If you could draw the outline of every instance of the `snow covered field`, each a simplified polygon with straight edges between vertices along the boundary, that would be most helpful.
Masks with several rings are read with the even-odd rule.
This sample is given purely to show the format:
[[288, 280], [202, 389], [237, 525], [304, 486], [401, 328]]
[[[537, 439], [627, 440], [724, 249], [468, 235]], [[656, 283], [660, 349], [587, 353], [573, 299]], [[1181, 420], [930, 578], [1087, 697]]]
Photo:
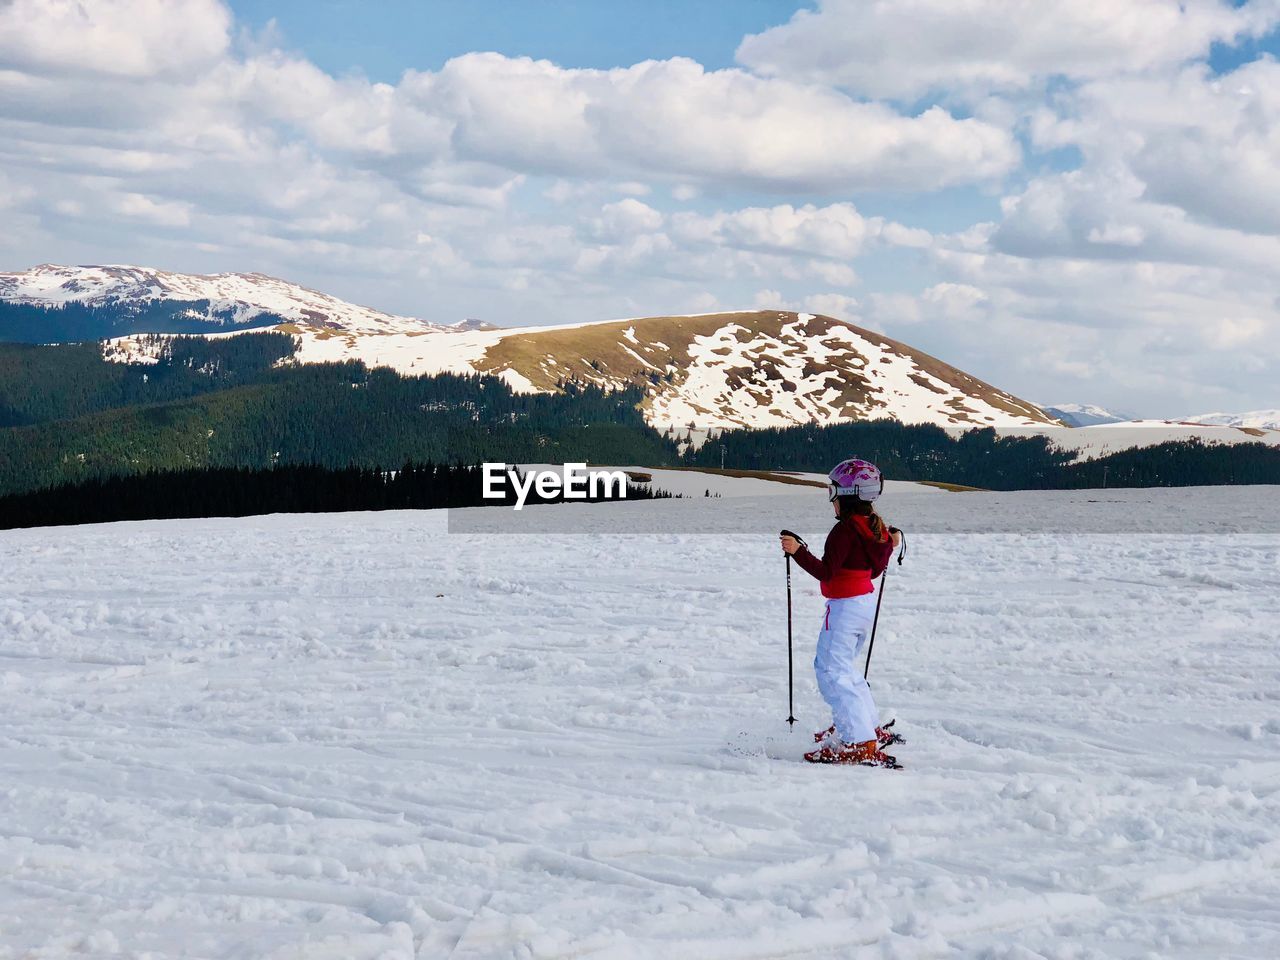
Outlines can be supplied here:
[[[819, 543], [828, 523], [820, 491], [787, 496], [529, 509], [588, 511], [627, 526], [628, 510], [750, 511], [759, 537], [686, 534], [517, 537], [447, 534], [444, 513], [392, 513], [159, 522], [0, 532], [8, 588], [0, 599], [0, 958], [112, 957], [439, 958], [1163, 958], [1278, 957], [1280, 940], [1280, 536], [917, 533], [905, 566], [891, 574], [871, 676], [877, 698], [910, 742], [896, 750], [906, 770], [812, 767], [797, 760], [811, 729], [827, 723], [808, 667], [821, 606], [812, 582], [796, 571], [797, 730], [786, 729], [784, 567], [773, 534], [788, 525]], [[904, 526], [951, 511], [963, 530], [986, 494], [887, 494], [883, 511]], [[1200, 519], [1274, 504], [1276, 490], [1257, 489], [1231, 503], [1194, 490], [1164, 504]], [[1078, 497], [1027, 494], [1039, 515], [1086, 509]]]
[[[1165, 443], [1197, 440], [1203, 443], [1232, 445], [1262, 443], [1272, 446], [1280, 446], [1280, 430], [1268, 427], [1246, 427], [1208, 424], [1202, 425], [1155, 420], [1126, 421], [1075, 428], [1065, 427], [1026, 428], [1022, 427], [997, 427], [996, 432], [1002, 436], [1032, 437], [1046, 435], [1055, 446], [1068, 451], [1075, 451], [1077, 460], [1091, 460], [1130, 449], [1154, 446]], [[947, 431], [956, 437], [964, 432], [964, 428], [954, 427]]]

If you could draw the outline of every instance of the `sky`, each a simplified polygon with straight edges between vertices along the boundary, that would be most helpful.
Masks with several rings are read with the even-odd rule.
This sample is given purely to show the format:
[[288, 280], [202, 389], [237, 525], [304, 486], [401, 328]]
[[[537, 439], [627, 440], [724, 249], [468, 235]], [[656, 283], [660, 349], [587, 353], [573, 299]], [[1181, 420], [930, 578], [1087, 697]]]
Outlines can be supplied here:
[[187, 272], [262, 271], [381, 309], [446, 322], [472, 317], [509, 325], [760, 307], [829, 313], [900, 339], [1032, 401], [1096, 403], [1144, 417], [1280, 407], [1280, 0], [812, 0], [437, 2], [323, 0], [0, 0], [0, 270], [55, 263], [133, 263]]

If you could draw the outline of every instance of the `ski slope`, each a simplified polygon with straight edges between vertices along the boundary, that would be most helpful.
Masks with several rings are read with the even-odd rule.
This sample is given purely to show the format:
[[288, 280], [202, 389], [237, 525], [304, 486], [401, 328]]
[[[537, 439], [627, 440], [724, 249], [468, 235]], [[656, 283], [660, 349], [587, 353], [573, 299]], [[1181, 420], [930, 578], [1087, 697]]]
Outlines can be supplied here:
[[[8, 588], [0, 598], [0, 957], [407, 958], [1168, 958], [1280, 956], [1280, 532], [1222, 537], [1204, 518], [1231, 524], [1270, 512], [1277, 490], [1190, 491], [1156, 502], [1149, 491], [1106, 491], [1105, 503], [1080, 496], [886, 493], [884, 514], [915, 533], [906, 565], [891, 574], [871, 675], [877, 699], [910, 742], [896, 749], [906, 771], [812, 767], [797, 761], [811, 730], [827, 722], [808, 667], [822, 606], [811, 580], [795, 574], [797, 730], [786, 729], [784, 577], [774, 533], [786, 525], [819, 542], [829, 523], [821, 493], [527, 509], [579, 511], [599, 533], [578, 535], [449, 534], [444, 512], [325, 515], [144, 523], [0, 532]], [[1182, 508], [1196, 533], [1075, 535], [1080, 512], [1163, 513]], [[727, 533], [624, 536], [639, 514], [673, 508], [720, 516]], [[995, 509], [1055, 520], [1026, 535], [957, 533]]]

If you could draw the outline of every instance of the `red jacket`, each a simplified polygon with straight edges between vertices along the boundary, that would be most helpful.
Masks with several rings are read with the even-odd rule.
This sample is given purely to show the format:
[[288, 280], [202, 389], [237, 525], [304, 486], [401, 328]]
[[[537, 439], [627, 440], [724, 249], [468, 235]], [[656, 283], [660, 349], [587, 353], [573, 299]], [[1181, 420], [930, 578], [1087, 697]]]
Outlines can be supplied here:
[[804, 545], [792, 556], [802, 568], [820, 581], [822, 595], [830, 600], [864, 595], [873, 592], [873, 579], [881, 574], [890, 562], [894, 549], [893, 540], [885, 527], [882, 538], [877, 540], [866, 517], [854, 515], [837, 522], [828, 534], [821, 559], [817, 558]]

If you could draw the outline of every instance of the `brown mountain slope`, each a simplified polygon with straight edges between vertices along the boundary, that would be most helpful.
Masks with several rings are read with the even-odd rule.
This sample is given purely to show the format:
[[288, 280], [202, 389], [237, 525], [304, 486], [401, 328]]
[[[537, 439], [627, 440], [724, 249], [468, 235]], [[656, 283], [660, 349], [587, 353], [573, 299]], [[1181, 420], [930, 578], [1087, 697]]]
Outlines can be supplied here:
[[650, 419], [658, 425], [751, 426], [892, 416], [912, 422], [985, 425], [1056, 424], [1037, 407], [912, 347], [832, 317], [774, 311], [753, 311], [695, 316], [652, 317], [545, 330], [531, 328], [507, 333], [485, 350], [472, 366], [489, 373], [514, 372], [538, 389], [555, 389], [558, 383], [571, 379], [604, 385], [639, 384], [647, 388]]

